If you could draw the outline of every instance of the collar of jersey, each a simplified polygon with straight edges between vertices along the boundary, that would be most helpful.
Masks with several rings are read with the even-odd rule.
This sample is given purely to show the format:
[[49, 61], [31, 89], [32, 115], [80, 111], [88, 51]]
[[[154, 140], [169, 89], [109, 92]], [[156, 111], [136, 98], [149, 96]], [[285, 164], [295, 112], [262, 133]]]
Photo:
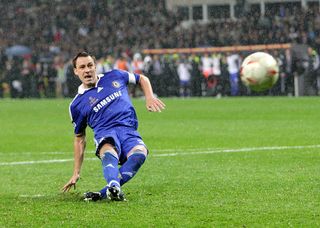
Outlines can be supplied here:
[[84, 86], [82, 83], [78, 88], [78, 94], [83, 94], [87, 91], [93, 88], [97, 88], [98, 83], [102, 76], [103, 78], [104, 74], [100, 74], [96, 77], [98, 77], [97, 83], [96, 83], [95, 87], [89, 88], [84, 88]]

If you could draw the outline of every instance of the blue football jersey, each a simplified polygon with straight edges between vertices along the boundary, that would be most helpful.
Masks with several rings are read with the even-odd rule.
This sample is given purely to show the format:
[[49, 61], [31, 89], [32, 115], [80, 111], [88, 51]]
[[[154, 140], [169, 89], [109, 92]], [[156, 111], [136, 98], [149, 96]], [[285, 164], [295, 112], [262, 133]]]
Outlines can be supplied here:
[[136, 113], [128, 93], [127, 85], [130, 83], [137, 84], [140, 79], [140, 75], [118, 70], [114, 70], [98, 75], [98, 81], [95, 87], [87, 89], [84, 89], [81, 85], [78, 90], [78, 93], [71, 103], [69, 109], [72, 122], [74, 126], [74, 133], [79, 134], [83, 132], [88, 125], [94, 132], [95, 141], [98, 142], [104, 137], [104, 132], [118, 126], [124, 126], [131, 127], [137, 130], [138, 124]]

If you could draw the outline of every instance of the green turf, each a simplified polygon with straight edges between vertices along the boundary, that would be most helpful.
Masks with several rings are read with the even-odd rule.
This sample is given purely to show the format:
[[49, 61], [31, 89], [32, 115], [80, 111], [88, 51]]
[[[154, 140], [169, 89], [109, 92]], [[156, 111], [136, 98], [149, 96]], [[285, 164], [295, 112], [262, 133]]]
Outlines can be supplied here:
[[86, 203], [81, 201], [82, 193], [88, 190], [97, 190], [104, 185], [99, 159], [94, 159], [92, 133], [88, 128], [88, 147], [81, 177], [76, 190], [63, 195], [59, 190], [71, 176], [73, 168], [72, 161], [34, 164], [15, 165], [11, 162], [72, 159], [72, 149], [73, 135], [68, 110], [69, 100], [0, 100], [0, 200], [0, 227], [189, 227], [320, 227], [320, 103], [318, 97], [292, 98], [257, 98], [191, 99], [163, 99], [168, 107], [161, 113], [150, 113], [145, 110], [143, 100], [134, 100], [140, 122], [139, 130], [150, 150], [150, 156], [135, 178], [123, 187], [129, 202], [108, 202]]

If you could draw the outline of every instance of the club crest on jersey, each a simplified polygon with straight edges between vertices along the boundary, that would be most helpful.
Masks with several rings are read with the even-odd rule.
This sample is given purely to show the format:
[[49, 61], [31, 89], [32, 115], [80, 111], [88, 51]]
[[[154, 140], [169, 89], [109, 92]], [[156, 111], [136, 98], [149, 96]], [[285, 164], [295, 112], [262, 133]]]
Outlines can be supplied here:
[[120, 87], [120, 83], [118, 81], [114, 81], [113, 80], [112, 85], [114, 88], [119, 88]]
[[90, 106], [92, 106], [98, 102], [98, 99], [90, 96], [89, 99]]

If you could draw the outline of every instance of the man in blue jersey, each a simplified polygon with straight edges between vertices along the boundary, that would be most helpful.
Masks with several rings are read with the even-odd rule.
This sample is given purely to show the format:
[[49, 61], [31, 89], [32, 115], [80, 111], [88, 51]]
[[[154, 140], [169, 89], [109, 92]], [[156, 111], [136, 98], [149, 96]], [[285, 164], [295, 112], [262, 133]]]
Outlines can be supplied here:
[[81, 168], [84, 158], [84, 153], [86, 145], [86, 137], [85, 130], [87, 125], [94, 130], [94, 138], [96, 146], [96, 154], [100, 159], [102, 163], [103, 174], [107, 184], [103, 189], [98, 192], [89, 192], [85, 193], [84, 199], [96, 201], [104, 198], [117, 201], [124, 201], [125, 197], [120, 187], [130, 180], [137, 172], [146, 159], [148, 152], [147, 148], [137, 130], [138, 124], [136, 113], [129, 96], [127, 88], [128, 83], [139, 84], [145, 96], [147, 110], [153, 112], [160, 112], [166, 105], [159, 99], [154, 97], [152, 87], [148, 78], [142, 75], [130, 73], [125, 71], [117, 70], [113, 70], [96, 76], [96, 65], [95, 58], [86, 52], [80, 52], [74, 57], [73, 61], [74, 73], [78, 76], [82, 83], [78, 89], [78, 93], [70, 105], [70, 113], [75, 132], [74, 143], [74, 169], [72, 177], [62, 188], [64, 192], [68, 191], [75, 186], [80, 177]]

